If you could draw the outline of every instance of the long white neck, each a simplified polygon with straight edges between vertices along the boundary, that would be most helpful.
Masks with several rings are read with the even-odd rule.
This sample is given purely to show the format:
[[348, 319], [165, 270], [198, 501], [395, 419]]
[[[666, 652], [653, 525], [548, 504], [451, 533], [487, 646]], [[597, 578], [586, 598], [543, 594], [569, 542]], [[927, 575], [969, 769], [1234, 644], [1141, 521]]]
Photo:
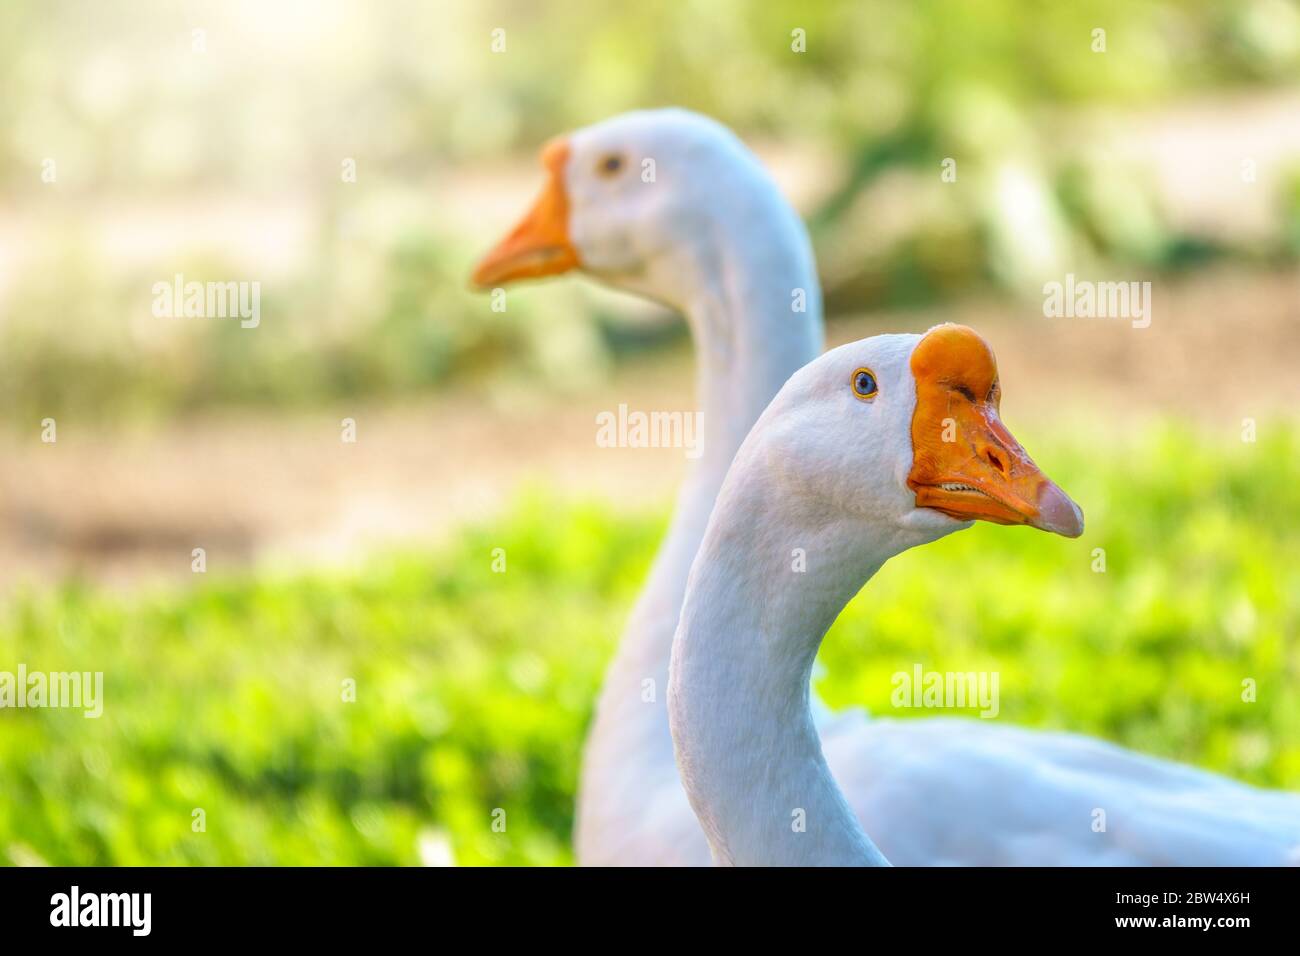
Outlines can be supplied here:
[[[669, 706], [679, 768], [692, 806], [706, 833], [715, 863], [742, 865], [888, 865], [843, 798], [826, 763], [809, 708], [809, 675], [823, 636], [845, 604], [888, 557], [908, 544], [873, 527], [870, 520], [820, 512], [818, 503], [783, 493], [768, 463], [752, 458], [749, 445], [742, 451], [721, 494], [693, 570], [673, 651]], [[798, 547], [806, 564], [795, 558]]]
[[665, 705], [669, 657], [689, 571], [731, 460], [753, 423], [791, 374], [821, 353], [823, 341], [820, 289], [807, 236], [799, 220], [770, 183], [764, 182], [737, 215], [720, 219], [716, 235], [704, 236], [657, 263], [641, 282], [641, 290], [684, 311], [698, 352], [696, 391], [703, 433], [700, 457], [691, 463], [678, 497], [672, 521], [645, 588], [633, 610], [617, 654], [610, 666], [585, 752], [578, 813], [577, 848], [581, 862], [610, 862], [627, 843], [627, 835], [655, 789], [675, 788], [683, 811]]

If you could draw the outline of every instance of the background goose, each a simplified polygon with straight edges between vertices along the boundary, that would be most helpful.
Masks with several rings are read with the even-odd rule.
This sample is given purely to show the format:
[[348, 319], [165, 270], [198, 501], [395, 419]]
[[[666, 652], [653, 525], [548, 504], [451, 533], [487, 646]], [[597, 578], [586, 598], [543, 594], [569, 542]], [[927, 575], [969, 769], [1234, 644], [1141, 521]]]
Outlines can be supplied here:
[[625, 114], [550, 142], [541, 155], [548, 179], [535, 205], [513, 231], [477, 265], [473, 279], [481, 287], [579, 269], [613, 286], [668, 304], [686, 315], [698, 355], [696, 398], [702, 417], [701, 453], [685, 475], [670, 527], [608, 671], [585, 751], [579, 798], [576, 840], [579, 861], [586, 864], [675, 864], [708, 862], [707, 848], [677, 778], [665, 705], [669, 656], [687, 576], [726, 470], [748, 430], [790, 374], [820, 353], [823, 343], [820, 289], [805, 228], [756, 158], [728, 129], [698, 114], [674, 109]]
[[[1255, 789], [1167, 761], [1144, 758], [1086, 738], [999, 728], [969, 720], [840, 722], [820, 740], [808, 704], [809, 675], [822, 637], [845, 605], [888, 558], [980, 521], [1028, 525], [1074, 538], [1083, 531], [1082, 513], [1032, 462], [999, 419], [1000, 388], [993, 353], [972, 330], [949, 324], [918, 335], [884, 335], [836, 348], [791, 377], [737, 453], [692, 570], [673, 653], [669, 708], [682, 778], [718, 864], [860, 864], [960, 862], [1063, 864], [1280, 864], [1300, 862], [1300, 796]], [[807, 572], [792, 569], [793, 548], [807, 552]], [[942, 442], [945, 421], [957, 421], [959, 440]]]

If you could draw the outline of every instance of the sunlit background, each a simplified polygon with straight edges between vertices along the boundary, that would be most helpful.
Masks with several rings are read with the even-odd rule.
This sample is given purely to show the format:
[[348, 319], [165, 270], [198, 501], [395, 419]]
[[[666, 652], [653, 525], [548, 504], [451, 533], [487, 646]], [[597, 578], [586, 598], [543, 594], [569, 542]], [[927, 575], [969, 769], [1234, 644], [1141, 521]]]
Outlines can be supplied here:
[[[632, 108], [680, 104], [727, 122], [758, 152], [809, 223], [823, 280], [830, 342], [960, 320], [980, 329], [999, 353], [1008, 423], [1089, 517], [1079, 542], [984, 526], [893, 562], [849, 608], [826, 641], [817, 686], [829, 704], [890, 714], [890, 674], [913, 667], [1000, 672], [1002, 721], [1083, 732], [1269, 787], [1300, 788], [1300, 100], [1300, 8], [1289, 2], [643, 2], [215, 2], [7, 0], [0, 7], [0, 670], [103, 670], [104, 717], [57, 710], [0, 710], [0, 863], [567, 864], [580, 748], [602, 673], [657, 544], [684, 461], [681, 451], [597, 448], [594, 415], [613, 407], [690, 408], [692, 355], [681, 319], [572, 277], [512, 291], [504, 313], [467, 288], [471, 263], [522, 213], [541, 180], [535, 152], [552, 135]], [[1153, 324], [1043, 317], [1043, 285], [1066, 277], [1153, 282]], [[186, 279], [261, 282], [261, 323], [154, 316], [152, 286]], [[508, 573], [491, 572], [493, 548], [507, 552]]]

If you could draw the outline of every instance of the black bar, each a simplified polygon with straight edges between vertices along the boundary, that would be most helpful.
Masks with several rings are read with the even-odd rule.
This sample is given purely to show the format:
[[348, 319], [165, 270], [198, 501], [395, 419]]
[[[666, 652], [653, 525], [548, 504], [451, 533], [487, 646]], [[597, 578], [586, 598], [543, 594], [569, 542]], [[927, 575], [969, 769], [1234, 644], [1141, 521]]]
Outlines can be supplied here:
[[[0, 869], [0, 917], [7, 944], [23, 938], [54, 942], [76, 933], [78, 942], [145, 939], [212, 944], [254, 942], [372, 943], [405, 932], [445, 949], [459, 936], [494, 944], [512, 936], [537, 944], [546, 936], [581, 942], [611, 919], [625, 925], [623, 943], [640, 936], [648, 943], [681, 934], [685, 918], [731, 934], [764, 933], [778, 925], [846, 931], [861, 940], [902, 929], [923, 946], [943, 937], [979, 943], [1022, 940], [1107, 938], [1174, 942], [1204, 939], [1227, 945], [1250, 934], [1293, 937], [1300, 871], [1279, 869], [817, 870], [236, 869], [76, 869]], [[149, 893], [149, 935], [136, 937], [130, 916], [143, 929], [143, 904], [129, 911], [121, 897], [109, 902], [123, 914], [117, 927], [53, 926], [70, 908], [73, 885], [86, 915], [100, 909], [98, 894]], [[1122, 920], [1153, 921], [1145, 925], [1119, 925]], [[56, 915], [61, 893], [69, 905]]]

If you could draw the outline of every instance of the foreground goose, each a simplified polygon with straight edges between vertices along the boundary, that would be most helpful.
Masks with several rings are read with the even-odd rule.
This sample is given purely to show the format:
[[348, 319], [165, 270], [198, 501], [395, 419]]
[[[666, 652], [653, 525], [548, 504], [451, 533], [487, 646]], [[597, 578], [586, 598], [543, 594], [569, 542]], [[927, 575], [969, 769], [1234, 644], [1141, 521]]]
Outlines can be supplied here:
[[482, 288], [579, 269], [614, 286], [667, 304], [685, 314], [699, 355], [695, 400], [702, 414], [701, 454], [688, 468], [669, 529], [609, 669], [584, 754], [576, 834], [578, 857], [583, 864], [707, 864], [707, 846], [678, 780], [665, 705], [669, 656], [689, 569], [728, 466], [747, 432], [790, 374], [822, 352], [820, 289], [805, 228], [758, 161], [734, 135], [717, 123], [693, 113], [672, 109], [625, 114], [550, 142], [541, 155], [548, 180], [531, 212], [478, 264], [473, 281]]
[[[808, 705], [809, 675], [822, 637], [842, 609], [889, 557], [984, 520], [1078, 536], [1084, 527], [1081, 511], [1037, 468], [999, 420], [999, 380], [992, 351], [970, 328], [948, 325], [918, 335], [882, 335], [834, 349], [794, 375], [755, 425], [729, 471], [693, 567], [672, 654], [669, 707], [679, 769], [717, 864], [883, 865], [894, 862], [1261, 864], [1300, 863], [1300, 796], [1265, 791], [1077, 736], [1026, 732], [960, 720], [863, 721], [837, 725], [819, 739]], [[792, 552], [806, 553], [806, 572], [795, 572]], [[956, 423], [956, 441], [944, 441], [945, 420]]]
[[[670, 304], [686, 314], [700, 357], [696, 392], [705, 423], [704, 453], [687, 474], [669, 531], [607, 676], [584, 758], [577, 827], [578, 857], [585, 864], [708, 864], [710, 850], [679, 781], [664, 703], [670, 649], [690, 568], [727, 468], [750, 427], [792, 372], [816, 357], [821, 347], [820, 295], [807, 236], [799, 220], [753, 156], [724, 127], [689, 112], [670, 110], [627, 114], [556, 140], [542, 153], [547, 182], [532, 211], [478, 266], [474, 279], [483, 288], [580, 269], [618, 288]], [[1262, 808], [1239, 815], [1235, 806], [1276, 804], [1283, 819], [1295, 816], [1294, 797], [1268, 794], [1079, 738], [999, 728], [974, 720], [870, 720], [848, 713], [822, 729], [827, 761], [858, 815], [894, 863], [1047, 864], [1266, 862], [1277, 857], [1277, 830]], [[720, 799], [758, 800], [762, 784], [738, 775]], [[747, 717], [749, 705], [727, 695], [730, 730]], [[1093, 832], [1098, 808], [1107, 812], [1107, 833]], [[796, 290], [804, 290], [805, 311], [796, 311]], [[646, 159], [654, 159], [654, 180], [646, 181]], [[1253, 813], [1259, 817], [1256, 836], [1247, 833]], [[810, 579], [817, 565], [811, 549], [807, 549]], [[975, 449], [964, 430], [958, 448]], [[911, 445], [895, 447], [900, 462]]]

